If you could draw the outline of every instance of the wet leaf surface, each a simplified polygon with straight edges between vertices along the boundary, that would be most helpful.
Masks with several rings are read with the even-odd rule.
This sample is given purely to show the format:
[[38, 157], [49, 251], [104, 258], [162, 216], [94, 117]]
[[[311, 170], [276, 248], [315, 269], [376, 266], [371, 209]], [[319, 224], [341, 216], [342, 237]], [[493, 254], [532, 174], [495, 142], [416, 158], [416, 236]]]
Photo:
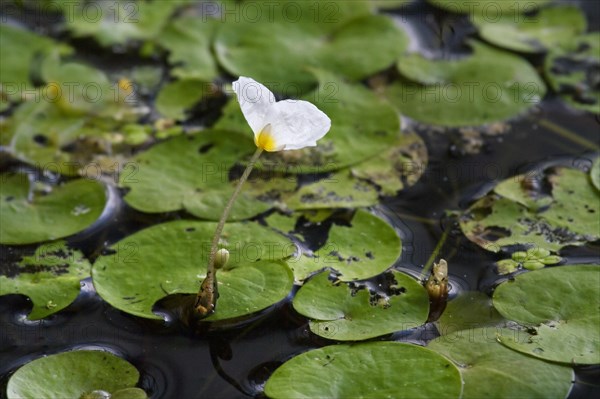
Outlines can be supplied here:
[[[358, 209], [349, 221], [342, 220], [332, 224], [328, 231], [326, 239], [316, 243], [311, 249], [310, 236], [311, 227], [320, 226], [322, 222], [318, 221], [312, 222], [306, 221], [295, 231], [290, 234], [307, 243], [294, 258], [290, 259], [289, 264], [294, 273], [296, 281], [301, 281], [318, 271], [325, 269], [333, 270], [338, 273], [337, 278], [342, 281], [360, 280], [369, 278], [379, 274], [391, 267], [400, 255], [402, 246], [401, 241], [394, 229], [384, 221], [364, 210]], [[267, 219], [267, 223], [272, 227], [288, 234], [290, 225], [284, 216], [273, 219]]]
[[545, 85], [533, 67], [525, 60], [512, 54], [498, 50], [475, 41], [469, 41], [474, 53], [463, 58], [451, 60], [432, 60], [416, 54], [404, 57], [396, 64], [402, 77], [384, 90], [384, 94], [399, 110], [402, 114], [423, 123], [455, 127], [479, 125], [505, 120], [517, 116], [541, 101], [546, 91]]
[[77, 179], [55, 186], [36, 185], [32, 188], [27, 174], [3, 173], [0, 177], [2, 184], [0, 194], [0, 213], [2, 217], [2, 222], [0, 226], [0, 244], [25, 244], [53, 240], [69, 236], [85, 229], [97, 220], [102, 213], [107, 199], [104, 186], [97, 181], [89, 179]]
[[7, 389], [7, 395], [8, 399], [33, 398], [86, 398], [85, 394], [90, 394], [94, 391], [104, 391], [108, 393], [115, 393], [120, 390], [134, 387], [137, 383], [140, 375], [136, 368], [125, 360], [118, 357], [108, 352], [101, 351], [81, 350], [56, 354], [38, 358], [17, 370], [10, 378]]
[[484, 398], [565, 398], [569, 392], [574, 371], [569, 367], [545, 362], [519, 353], [509, 349], [498, 342], [498, 337], [513, 337], [522, 338], [523, 332], [512, 330], [496, 328], [477, 328], [453, 332], [451, 335], [439, 337], [430, 342], [427, 347], [432, 350], [452, 360], [459, 369], [464, 382], [463, 399]]
[[[196, 294], [199, 288], [199, 282], [204, 278], [213, 234], [216, 227], [215, 223], [180, 220], [153, 226], [127, 237], [107, 249], [107, 253], [95, 262], [92, 273], [94, 285], [99, 295], [113, 306], [130, 314], [151, 319], [162, 319], [153, 310], [154, 303], [170, 294]], [[217, 273], [219, 296], [217, 311], [206, 320], [213, 321], [233, 318], [251, 314], [275, 304], [287, 296], [293, 286], [293, 276], [286, 264], [277, 260], [289, 257], [294, 251], [294, 245], [283, 236], [255, 223], [229, 223], [225, 227], [219, 247], [227, 248], [230, 253], [229, 265]]]
[[556, 46], [551, 50], [546, 58], [544, 67], [546, 76], [552, 89], [560, 94], [563, 99], [570, 105], [578, 109], [600, 114], [600, 89], [598, 85], [598, 70], [600, 66], [600, 33], [592, 32], [574, 38], [562, 46]]
[[33, 304], [33, 308], [27, 318], [31, 320], [38, 320], [46, 317], [63, 309], [73, 302], [80, 292], [80, 281], [90, 276], [91, 265], [80, 251], [69, 248], [63, 240], [42, 245], [36, 249], [35, 253], [30, 256], [24, 256], [18, 263], [3, 262], [0, 266], [0, 295], [17, 294], [25, 295], [30, 298]]
[[593, 164], [591, 169], [590, 172], [590, 177], [593, 184], [599, 191], [600, 189], [600, 157], [597, 157]]
[[[156, 39], [157, 44], [168, 51], [168, 61], [173, 67], [170, 71], [171, 76], [184, 80], [197, 80], [209, 82], [218, 76], [217, 65], [211, 51], [213, 35], [219, 25], [216, 19], [205, 17], [200, 18], [188, 16], [183, 16], [172, 20]], [[194, 51], [190, 51], [193, 47]]]
[[[436, 323], [440, 336], [448, 335], [452, 338], [458, 331], [484, 327], [503, 326], [507, 323], [493, 306], [491, 299], [488, 295], [477, 291], [467, 291], [462, 293], [457, 297], [449, 301], [445, 310]], [[494, 329], [488, 328], [489, 332]]]
[[394, 397], [399, 398], [429, 398], [434, 397], [459, 398], [462, 390], [460, 375], [456, 367], [447, 359], [425, 348], [410, 344], [391, 342], [372, 342], [368, 343], [335, 345], [309, 351], [294, 357], [276, 370], [265, 386], [265, 394], [271, 398], [359, 397], [368, 398]]
[[329, 278], [329, 273], [325, 272], [316, 275], [303, 285], [294, 298], [293, 305], [296, 311], [310, 319], [310, 331], [327, 339], [343, 341], [358, 341], [413, 328], [425, 323], [429, 310], [429, 298], [423, 286], [413, 278], [400, 272], [392, 271], [385, 274], [386, 287], [379, 287], [377, 291], [358, 283], [333, 283]]
[[539, 270], [518, 275], [514, 280], [503, 283], [496, 288], [493, 298], [494, 307], [506, 318], [517, 322], [529, 328], [528, 333], [522, 331], [520, 339], [502, 336], [498, 340], [507, 347], [534, 357], [556, 362], [572, 364], [600, 364], [600, 316], [597, 311], [600, 306], [600, 294], [598, 290], [600, 283], [600, 267], [596, 265], [570, 265]]
[[530, 53], [545, 52], [570, 41], [573, 37], [586, 31], [587, 23], [584, 15], [577, 7], [565, 6], [544, 7], [532, 16], [522, 15], [517, 17], [509, 14], [501, 15], [497, 18], [486, 15], [472, 18], [478, 28], [480, 36], [492, 44], [511, 50]]
[[408, 132], [401, 134], [396, 143], [384, 152], [357, 165], [352, 166], [351, 170], [352, 176], [368, 181], [376, 185], [381, 195], [386, 196], [391, 196], [395, 195], [400, 191], [415, 184], [420, 178], [426, 169], [428, 160], [427, 149], [422, 139], [416, 133]]
[[580, 245], [597, 240], [600, 236], [600, 201], [600, 194], [591, 184], [588, 174], [575, 169], [558, 167], [545, 170], [542, 174], [517, 176], [508, 179], [496, 186], [495, 193], [491, 193], [477, 201], [464, 213], [460, 220], [460, 225], [463, 232], [469, 239], [489, 251], [497, 252], [503, 247], [515, 245], [544, 248], [555, 251], [569, 245]]
[[[225, 23], [217, 33], [214, 46], [220, 64], [230, 73], [237, 76], [250, 76], [263, 83], [276, 82], [280, 88], [274, 88], [276, 92], [291, 93], [306, 93], [317, 84], [317, 78], [307, 69], [316, 68], [334, 72], [353, 80], [358, 80], [391, 66], [408, 45], [407, 37], [388, 16], [370, 14], [368, 1], [355, 1], [351, 4], [337, 0], [315, 6], [311, 3], [286, 0], [281, 3], [277, 12], [266, 13], [262, 3], [257, 7], [265, 12], [252, 19], [225, 18]], [[293, 4], [294, 11], [285, 11], [290, 9], [289, 4]]]

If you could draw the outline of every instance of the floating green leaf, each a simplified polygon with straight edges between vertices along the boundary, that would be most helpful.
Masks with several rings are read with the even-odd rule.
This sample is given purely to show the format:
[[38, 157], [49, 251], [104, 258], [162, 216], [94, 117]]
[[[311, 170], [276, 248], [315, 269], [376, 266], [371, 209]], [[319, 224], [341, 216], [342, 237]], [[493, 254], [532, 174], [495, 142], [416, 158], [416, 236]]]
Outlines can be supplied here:
[[30, 77], [39, 75], [39, 65], [41, 60], [50, 53], [55, 52], [63, 55], [72, 51], [68, 45], [60, 44], [49, 38], [41, 36], [27, 30], [4, 24], [0, 24], [0, 69], [2, 72], [0, 78], [2, 97], [4, 99], [8, 98], [12, 101], [21, 101], [26, 93], [33, 93], [34, 87]]
[[158, 45], [169, 51], [168, 61], [173, 67], [170, 72], [172, 76], [184, 80], [188, 79], [209, 82], [218, 76], [217, 66], [211, 51], [211, 41], [218, 24], [217, 20], [205, 16], [201, 18], [187, 16], [183, 16], [172, 20], [156, 39]]
[[371, 206], [377, 204], [378, 200], [378, 194], [376, 188], [370, 184], [353, 177], [349, 170], [342, 170], [329, 175], [323, 179], [302, 186], [290, 196], [285, 198], [285, 202], [290, 209], [299, 210], [317, 209], [338, 208], [350, 208]]
[[503, 283], [496, 288], [493, 297], [494, 306], [504, 317], [529, 327], [528, 333], [522, 332], [521, 339], [514, 339], [508, 336], [499, 337], [500, 342], [510, 348], [531, 356], [551, 361], [573, 364], [600, 364], [600, 316], [598, 312], [600, 305], [600, 294], [598, 290], [600, 283], [600, 265], [570, 265], [539, 270], [518, 275], [514, 280]]
[[400, 272], [392, 271], [386, 274], [387, 286], [379, 292], [372, 291], [366, 286], [353, 283], [332, 283], [328, 278], [329, 273], [325, 272], [316, 275], [303, 285], [294, 298], [293, 305], [296, 311], [310, 319], [310, 330], [317, 335], [333, 340], [348, 341], [364, 340], [398, 331], [414, 328], [426, 322], [429, 310], [429, 300], [426, 289], [413, 278]]
[[[475, 202], [463, 215], [460, 220], [460, 225], [463, 232], [469, 239], [489, 251], [498, 252], [503, 247], [514, 245], [543, 248], [554, 251], [569, 245], [581, 245], [600, 238], [600, 193], [592, 186], [588, 174], [579, 170], [560, 167], [546, 169], [541, 175], [522, 175], [508, 179], [500, 184], [501, 188]], [[546, 181], [551, 188], [551, 192], [546, 194], [543, 188]]]
[[428, 159], [427, 151], [424, 141], [416, 134], [411, 132], [401, 134], [396, 144], [382, 153], [359, 164], [352, 166], [351, 170], [352, 176], [368, 181], [376, 185], [381, 194], [387, 196], [391, 196], [395, 195], [400, 191], [415, 184], [424, 172], [426, 168]]
[[466, 330], [458, 331], [449, 336], [442, 336], [430, 342], [428, 348], [452, 360], [459, 369], [464, 383], [462, 398], [467, 399], [492, 398], [554, 398], [561, 399], [566, 397], [570, 390], [573, 373], [572, 368], [541, 361], [511, 350], [498, 343], [498, 336], [507, 338], [519, 336], [522, 332], [514, 330], [495, 328], [473, 328]]
[[[313, 249], [301, 248], [296, 257], [288, 261], [289, 266], [293, 270], [296, 281], [302, 281], [315, 272], [325, 269], [331, 269], [338, 273], [337, 279], [344, 281], [363, 280], [379, 274], [388, 269], [400, 255], [402, 246], [401, 241], [394, 229], [380, 218], [364, 210], [358, 209], [349, 221], [344, 220], [332, 225], [329, 230], [327, 240], [318, 248]], [[288, 234], [290, 223], [284, 218], [268, 218], [270, 226]], [[305, 229], [312, 225], [322, 225], [320, 221], [303, 223]], [[297, 236], [301, 233], [293, 232], [292, 234]]]
[[296, 93], [306, 93], [317, 84], [317, 78], [307, 69], [316, 68], [334, 72], [353, 80], [362, 79], [392, 65], [408, 44], [407, 36], [396, 26], [391, 18], [381, 15], [370, 15], [368, 2], [356, 1], [349, 3], [338, 0], [321, 3], [298, 2], [284, 0], [271, 12], [267, 9], [269, 2], [256, 2], [259, 13], [256, 18], [226, 18], [225, 23], [217, 33], [214, 46], [218, 60], [227, 71], [236, 76], [250, 76], [261, 82], [278, 82], [275, 91], [289, 94], [292, 89]]
[[562, 261], [562, 257], [552, 254], [548, 249], [535, 247], [527, 249], [527, 251], [519, 251], [515, 252], [511, 255], [511, 259], [504, 259], [497, 262], [498, 270], [498, 274], [506, 274], [514, 272], [519, 268], [523, 268], [529, 270], [535, 270], [540, 269], [548, 265], [553, 265]]
[[466, 292], [461, 292], [459, 296], [449, 301], [446, 308], [440, 317], [437, 322], [437, 328], [441, 335], [450, 335], [454, 334], [458, 331], [490, 326], [503, 326], [506, 322], [492, 305], [491, 298], [485, 294], [477, 291], [468, 291]]
[[567, 103], [578, 109], [600, 114], [600, 90], [597, 83], [597, 71], [600, 66], [600, 32], [592, 32], [573, 38], [570, 42], [552, 49], [546, 58], [544, 67], [546, 76], [551, 87], [560, 94]]
[[489, 47], [475, 41], [470, 41], [473, 53], [467, 57], [455, 60], [431, 60], [419, 55], [404, 56], [397, 66], [403, 77], [385, 89], [384, 95], [405, 115], [423, 123], [448, 126], [474, 126], [500, 121], [516, 116], [540, 101], [546, 92], [546, 87], [533, 67], [526, 61], [518, 56]]
[[[209, 130], [193, 135], [179, 136], [158, 144], [134, 158], [133, 165], [139, 165], [134, 174], [121, 175], [120, 186], [130, 188], [124, 199], [127, 203], [138, 210], [155, 213], [175, 211], [185, 209], [196, 216], [217, 221], [233, 191], [236, 181], [230, 181], [229, 174], [234, 165], [246, 159], [254, 148], [251, 135], [244, 136], [230, 131]], [[270, 174], [267, 180], [257, 177], [250, 178], [232, 210], [229, 220], [239, 220], [249, 218], [276, 206], [283, 192], [294, 191], [296, 184], [296, 179], [292, 177], [284, 177]]]
[[38, 247], [33, 255], [24, 257], [17, 263], [13, 264], [5, 263], [0, 267], [0, 295], [19, 294], [28, 296], [33, 304], [33, 308], [28, 317], [31, 321], [44, 318], [65, 308], [76, 298], [80, 290], [80, 280], [90, 276], [91, 265], [80, 251], [69, 248], [65, 242], [60, 241], [42, 245]]
[[208, 91], [210, 86], [203, 81], [191, 79], [184, 79], [173, 81], [162, 87], [156, 99], [155, 104], [157, 111], [165, 117], [180, 120], [184, 120], [186, 116], [185, 111], [189, 110], [193, 105], [199, 102]]
[[[172, 294], [196, 294], [199, 287], [199, 281], [204, 278], [212, 236], [216, 227], [215, 223], [180, 220], [150, 227], [120, 241], [109, 248], [108, 254], [99, 258], [94, 265], [92, 273], [94, 285], [99, 295], [113, 306], [130, 314], [151, 319], [161, 319], [152, 310], [155, 303], [162, 298]], [[287, 296], [293, 286], [293, 277], [288, 267], [279, 260], [291, 255], [295, 248], [291, 242], [281, 235], [256, 223], [229, 223], [225, 227], [219, 246], [229, 249], [230, 255], [229, 264], [217, 273], [219, 295], [217, 311], [206, 320], [214, 321], [244, 316], [264, 309], [278, 302]]]
[[[263, 154], [258, 167], [266, 170], [297, 174], [302, 173], [320, 173], [339, 169], [356, 164], [381, 153], [395, 145], [401, 136], [398, 114], [393, 107], [362, 85], [350, 84], [336, 76], [324, 71], [313, 71], [321, 84], [316, 90], [300, 97], [317, 105], [332, 121], [332, 128], [323, 139], [319, 140], [318, 146], [295, 151], [286, 151]], [[216, 128], [242, 132], [247, 135], [251, 134], [237, 102], [232, 100], [225, 108], [223, 117], [215, 124]]]
[[79, 37], [91, 36], [103, 46], [124, 45], [131, 40], [149, 40], [159, 35], [171, 16], [180, 5], [190, 2], [187, 0], [153, 1], [142, 0], [133, 2], [126, 0], [116, 0], [112, 2], [72, 3], [66, 2], [63, 10], [68, 27], [74, 36]]
[[462, 387], [459, 371], [449, 360], [425, 348], [410, 344], [391, 342], [371, 342], [369, 343], [335, 345], [309, 351], [292, 358], [276, 370], [266, 383], [265, 392], [269, 398], [315, 398], [319, 397], [338, 398], [378, 398], [387, 397], [416, 399], [437, 397], [452, 398], [460, 398]]
[[515, 51], [528, 52], [534, 53], [549, 50], [568, 42], [576, 35], [585, 31], [587, 23], [584, 15], [579, 8], [571, 6], [557, 6], [544, 8], [532, 16], [505, 14], [493, 19], [488, 16], [480, 15], [473, 18], [474, 23], [479, 29], [479, 34], [487, 41], [495, 45]]
[[124, 389], [133, 387], [137, 384], [140, 375], [136, 368], [128, 362], [108, 352], [87, 350], [81, 350], [56, 354], [36, 359], [17, 370], [10, 378], [7, 388], [7, 399], [36, 398], [85, 398], [94, 391], [104, 391], [109, 394]]
[[98, 219], [104, 208], [106, 200], [106, 194], [103, 185], [93, 180], [76, 179], [57, 186], [37, 186], [30, 182], [27, 174], [3, 173], [0, 177], [2, 184], [0, 192], [0, 212], [2, 219], [0, 226], [0, 244], [25, 244], [53, 240], [71, 235], [85, 229]]

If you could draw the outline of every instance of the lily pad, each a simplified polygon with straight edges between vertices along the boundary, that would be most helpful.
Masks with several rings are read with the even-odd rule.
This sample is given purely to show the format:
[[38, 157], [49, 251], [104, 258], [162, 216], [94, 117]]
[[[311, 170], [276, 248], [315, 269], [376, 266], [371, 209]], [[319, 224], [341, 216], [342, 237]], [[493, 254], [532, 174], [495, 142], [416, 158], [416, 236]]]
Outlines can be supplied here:
[[[462, 293], [457, 297], [448, 302], [447, 306], [437, 322], [437, 328], [440, 334], [453, 336], [457, 331], [466, 330], [484, 327], [504, 326], [506, 321], [493, 306], [490, 297], [483, 293], [476, 291], [467, 291]], [[490, 328], [489, 331], [494, 330]]]
[[[157, 44], [169, 52], [168, 61], [173, 67], [170, 71], [171, 76], [184, 80], [188, 79], [209, 82], [218, 76], [218, 69], [211, 50], [212, 39], [216, 29], [219, 25], [217, 20], [205, 16], [201, 18], [188, 16], [182, 16], [171, 21], [156, 39]], [[194, 51], [190, 51], [193, 47]]]
[[277, 82], [280, 86], [275, 91], [289, 94], [292, 90], [296, 93], [306, 93], [317, 84], [317, 78], [307, 69], [314, 68], [335, 72], [351, 80], [359, 80], [391, 66], [408, 45], [407, 35], [395, 25], [392, 19], [386, 16], [370, 14], [368, 1], [354, 1], [350, 4], [339, 0], [322, 3], [299, 2], [286, 0], [279, 3], [273, 12], [268, 13], [267, 2], [258, 2], [257, 8], [263, 11], [254, 18], [225, 17], [225, 22], [216, 35], [214, 46], [217, 57], [221, 65], [234, 76], [250, 76], [261, 82]]
[[526, 16], [502, 15], [498, 18], [491, 19], [485, 16], [474, 17], [473, 21], [478, 28], [482, 38], [493, 44], [510, 50], [531, 53], [543, 52], [568, 42], [576, 35], [585, 31], [587, 24], [585, 16], [576, 6], [556, 6], [543, 8], [534, 15]]
[[0, 24], [0, 69], [2, 72], [0, 79], [0, 83], [2, 86], [2, 94], [12, 101], [21, 101], [26, 93], [30, 93], [34, 92], [34, 85], [30, 78], [39, 74], [39, 63], [44, 57], [53, 52], [61, 54], [69, 54], [72, 50], [67, 44], [60, 44], [49, 38], [41, 36], [27, 30], [4, 24]]
[[[300, 252], [292, 259], [287, 262], [294, 273], [296, 281], [301, 281], [318, 271], [329, 268], [339, 274], [337, 278], [342, 281], [363, 280], [379, 274], [391, 267], [400, 255], [402, 246], [401, 241], [394, 229], [380, 218], [364, 210], [358, 209], [350, 220], [331, 225], [326, 242], [319, 242], [317, 248], [300, 248]], [[270, 226], [285, 232], [290, 224], [279, 219], [268, 219]], [[304, 231], [310, 231], [310, 225], [320, 226], [322, 221], [304, 223], [303, 227]], [[302, 232], [291, 232], [295, 236], [302, 236]], [[311, 239], [308, 235], [305, 240]]]
[[475, 126], [504, 120], [514, 117], [540, 102], [546, 91], [545, 85], [533, 67], [525, 60], [512, 54], [495, 49], [475, 41], [469, 41], [474, 53], [463, 58], [450, 60], [432, 60], [416, 54], [405, 57], [397, 64], [398, 69], [403, 76], [396, 82], [384, 89], [384, 94], [404, 115], [423, 123], [453, 127], [464, 126]]
[[523, 332], [520, 340], [502, 336], [498, 340], [507, 347], [531, 356], [551, 361], [572, 364], [600, 364], [600, 316], [598, 312], [600, 305], [600, 295], [598, 291], [600, 284], [600, 265], [571, 265], [538, 270], [518, 275], [514, 280], [499, 285], [494, 292], [493, 299], [494, 306], [504, 317], [529, 327], [528, 333]]
[[392, 271], [386, 274], [387, 286], [378, 293], [363, 285], [352, 283], [332, 283], [329, 279], [329, 273], [325, 272], [316, 275], [303, 285], [294, 298], [293, 307], [299, 313], [311, 319], [309, 325], [312, 332], [325, 338], [343, 341], [358, 341], [413, 328], [426, 323], [429, 310], [429, 300], [426, 289], [413, 278], [397, 271]]
[[[395, 109], [368, 89], [361, 85], [348, 83], [337, 76], [323, 71], [313, 71], [320, 83], [317, 89], [301, 97], [302, 100], [310, 101], [319, 107], [332, 120], [332, 127], [325, 137], [319, 141], [317, 146], [295, 151], [286, 151], [263, 154], [257, 167], [270, 171], [276, 171], [295, 174], [306, 173], [321, 173], [336, 170], [359, 163], [383, 152], [396, 143], [400, 135], [400, 121]], [[225, 107], [223, 117], [215, 124], [216, 128], [242, 132], [247, 135], [251, 134], [237, 103], [233, 100]]]
[[412, 2], [414, 0], [369, 0], [372, 5], [372, 6], [378, 9], [384, 10], [388, 10], [397, 9], [402, 7]]
[[0, 212], [2, 219], [0, 226], [0, 244], [26, 244], [53, 240], [72, 235], [88, 227], [99, 218], [103, 211], [107, 199], [104, 186], [97, 181], [85, 179], [74, 180], [55, 186], [40, 187], [30, 182], [27, 174], [5, 173], [0, 176], [2, 183], [0, 194]]
[[600, 114], [600, 91], [597, 84], [597, 76], [600, 65], [600, 32], [592, 32], [573, 38], [570, 42], [552, 49], [546, 58], [544, 67], [546, 76], [551, 87], [570, 105], [578, 109]]
[[[229, 131], [207, 130], [194, 135], [180, 136], [156, 145], [134, 158], [133, 163], [140, 166], [134, 175], [121, 175], [120, 186], [131, 190], [123, 197], [129, 205], [141, 211], [155, 213], [175, 211], [184, 209], [196, 216], [211, 220], [218, 220], [234, 189], [236, 181], [230, 181], [230, 172], [237, 163], [246, 159], [255, 148], [250, 135], [245, 136]], [[249, 218], [276, 206], [281, 193], [295, 190], [296, 179], [292, 177], [284, 177], [269, 175], [270, 179], [251, 178], [245, 185], [231, 212], [229, 220], [240, 220]]]
[[155, 1], [139, 0], [141, 1], [116, 0], [113, 2], [73, 3], [69, 5], [67, 1], [63, 10], [68, 28], [75, 37], [86, 37], [91, 36], [104, 47], [127, 44], [131, 40], [149, 40], [159, 35], [171, 16], [179, 6], [190, 2], [189, 0]]
[[[592, 185], [587, 173], [574, 169], [559, 167], [547, 169], [542, 175], [536, 176], [522, 175], [511, 178], [499, 185], [503, 188], [495, 193], [491, 193], [477, 201], [461, 216], [460, 225], [463, 232], [471, 241], [492, 252], [498, 252], [504, 247], [515, 245], [543, 248], [554, 251], [569, 245], [582, 245], [600, 238], [600, 220], [597, 216], [600, 212], [600, 193]], [[544, 187], [547, 183], [552, 190], [547, 194]]]
[[[162, 319], [151, 310], [158, 300], [172, 294], [196, 294], [199, 288], [199, 281], [204, 278], [210, 247], [216, 223], [179, 220], [150, 227], [120, 241], [107, 250], [107, 254], [96, 261], [92, 271], [94, 285], [99, 295], [114, 307], [133, 315], [151, 319]], [[283, 236], [256, 223], [230, 223], [225, 226], [220, 245], [230, 251], [229, 265], [217, 272], [219, 296], [217, 311], [205, 320], [214, 321], [244, 316], [264, 309], [280, 301], [288, 295], [293, 285], [293, 276], [286, 264], [278, 260], [288, 257], [294, 252], [295, 246]]]
[[508, 349], [497, 341], [498, 337], [511, 337], [518, 336], [521, 332], [513, 330], [492, 328], [475, 328], [456, 332], [450, 336], [439, 337], [428, 344], [428, 348], [452, 360], [459, 369], [464, 383], [462, 398], [467, 399], [492, 398], [552, 398], [561, 399], [566, 397], [571, 387], [573, 372], [570, 367], [544, 362]]
[[76, 298], [80, 291], [80, 280], [90, 276], [91, 265], [80, 251], [69, 248], [64, 241], [60, 241], [42, 245], [38, 247], [33, 255], [23, 257], [18, 263], [12, 264], [5, 263], [0, 268], [0, 295], [19, 294], [28, 296], [33, 304], [33, 309], [27, 318], [31, 320], [38, 320], [64, 309]]
[[342, 208], [366, 207], [374, 205], [378, 203], [378, 194], [376, 188], [372, 185], [366, 182], [353, 177], [349, 170], [343, 170], [329, 175], [323, 179], [302, 186], [295, 192], [291, 195], [285, 198], [285, 202], [288, 208], [295, 210]]
[[7, 399], [36, 398], [83, 398], [95, 391], [104, 391], [110, 394], [123, 389], [134, 387], [138, 382], [140, 375], [136, 368], [128, 362], [108, 352], [101, 351], [81, 350], [50, 355], [36, 359], [17, 370], [10, 378], [7, 388]]
[[204, 95], [208, 93], [210, 86], [204, 81], [192, 79], [183, 79], [171, 82], [162, 87], [156, 99], [155, 104], [157, 111], [165, 117], [177, 120], [183, 120], [186, 116], [186, 112], [195, 104], [202, 100]]
[[410, 132], [401, 134], [397, 141], [393, 146], [382, 153], [361, 163], [351, 167], [352, 176], [368, 181], [376, 185], [381, 195], [388, 196], [394, 196], [400, 191], [415, 184], [424, 172], [427, 166], [428, 158], [427, 149], [422, 139], [416, 133]]
[[276, 399], [329, 397], [346, 398], [380, 398], [384, 397], [405, 398], [430, 398], [434, 397], [457, 398], [461, 395], [462, 386], [459, 371], [449, 360], [426, 348], [410, 344], [394, 342], [371, 342], [367, 343], [335, 345], [309, 351], [290, 359], [275, 371], [266, 384], [265, 392], [268, 397]]

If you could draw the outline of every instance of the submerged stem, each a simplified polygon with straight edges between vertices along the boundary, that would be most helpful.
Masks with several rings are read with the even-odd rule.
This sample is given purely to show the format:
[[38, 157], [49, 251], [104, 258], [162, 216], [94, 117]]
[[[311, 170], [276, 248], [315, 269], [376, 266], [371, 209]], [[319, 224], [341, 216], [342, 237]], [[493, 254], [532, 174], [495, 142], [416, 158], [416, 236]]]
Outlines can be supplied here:
[[223, 229], [233, 205], [239, 194], [244, 183], [249, 176], [257, 160], [263, 151], [263, 148], [258, 148], [252, 157], [242, 175], [232, 195], [226, 205], [224, 209], [214, 234], [209, 255], [206, 277], [202, 282], [194, 305], [197, 314], [201, 317], [206, 317], [215, 311], [218, 294], [216, 274], [215, 261], [218, 244]]

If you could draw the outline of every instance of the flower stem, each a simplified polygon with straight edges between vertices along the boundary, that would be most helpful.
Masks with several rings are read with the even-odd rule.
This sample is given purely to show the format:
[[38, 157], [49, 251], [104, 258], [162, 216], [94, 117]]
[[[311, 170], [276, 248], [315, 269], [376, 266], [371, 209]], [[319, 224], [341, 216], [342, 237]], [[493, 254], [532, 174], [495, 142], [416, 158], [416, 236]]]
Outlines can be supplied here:
[[243, 173], [232, 195], [226, 205], [224, 209], [214, 234], [209, 255], [209, 259], [207, 267], [206, 278], [202, 281], [194, 306], [197, 314], [201, 317], [205, 317], [213, 313], [216, 308], [216, 303], [218, 296], [218, 292], [216, 275], [215, 260], [218, 244], [223, 229], [233, 205], [239, 194], [244, 183], [249, 176], [256, 162], [263, 151], [262, 147], [257, 149]]

